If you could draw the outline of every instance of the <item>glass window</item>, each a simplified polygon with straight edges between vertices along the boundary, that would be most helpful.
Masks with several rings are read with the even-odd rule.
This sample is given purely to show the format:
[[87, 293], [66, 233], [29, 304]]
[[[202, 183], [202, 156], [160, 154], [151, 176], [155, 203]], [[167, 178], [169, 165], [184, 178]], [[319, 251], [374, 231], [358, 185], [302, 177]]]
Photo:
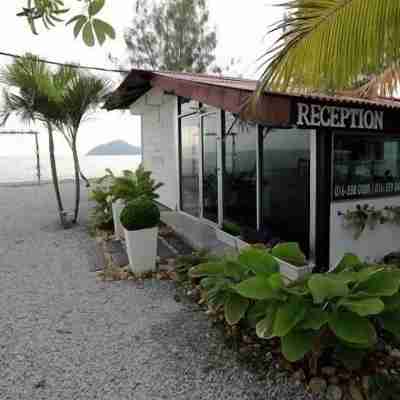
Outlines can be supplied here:
[[334, 143], [334, 169], [333, 174], [334, 178], [333, 191], [333, 196], [334, 200], [380, 196], [395, 194], [400, 194], [400, 139], [391, 139], [377, 138], [362, 136], [354, 136], [336, 135]]
[[194, 216], [198, 217], [200, 212], [199, 195], [199, 158], [198, 160], [200, 149], [200, 132], [199, 119], [196, 117], [186, 117], [181, 119], [181, 192], [181, 209], [186, 212]]
[[218, 152], [217, 147], [219, 143], [217, 139], [218, 135], [220, 120], [217, 114], [208, 114], [202, 118], [203, 150], [203, 217], [208, 219], [214, 223], [218, 223], [218, 165], [217, 158]]
[[186, 115], [196, 113], [199, 111], [199, 102], [187, 98], [181, 97], [179, 98], [178, 109], [178, 115]]
[[275, 240], [293, 241], [298, 242], [305, 253], [309, 251], [309, 231], [310, 157], [310, 136], [308, 131], [295, 129], [276, 129], [263, 132], [262, 178], [261, 182], [262, 192], [262, 229], [266, 241]]
[[225, 133], [224, 182], [224, 220], [236, 223], [244, 227], [250, 227], [255, 229], [257, 225], [257, 197], [256, 193], [257, 183], [257, 161], [256, 153], [258, 133], [257, 132], [257, 125], [246, 123], [238, 119], [232, 113], [226, 113]]

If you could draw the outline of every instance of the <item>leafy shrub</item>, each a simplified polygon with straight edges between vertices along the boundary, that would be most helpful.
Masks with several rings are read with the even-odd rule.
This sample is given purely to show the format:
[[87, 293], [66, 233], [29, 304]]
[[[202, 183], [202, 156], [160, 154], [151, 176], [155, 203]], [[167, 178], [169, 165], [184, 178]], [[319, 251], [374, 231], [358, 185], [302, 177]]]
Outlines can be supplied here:
[[115, 177], [113, 184], [111, 187], [111, 192], [114, 201], [120, 199], [126, 202], [137, 198], [141, 196], [145, 196], [153, 200], [157, 199], [159, 197], [156, 192], [163, 184], [155, 182], [151, 177], [151, 171], [145, 171], [144, 167], [140, 165], [135, 172], [128, 170], [123, 171], [123, 175], [119, 177]]
[[299, 247], [298, 243], [294, 243], [288, 242], [290, 243], [282, 243], [278, 244], [272, 248], [271, 253], [274, 256], [295, 266], [301, 267], [306, 265], [306, 258], [304, 254]]
[[90, 225], [92, 231], [98, 229], [106, 231], [112, 231], [114, 226], [113, 224], [112, 209], [112, 199], [110, 187], [112, 186], [115, 177], [111, 170], [106, 169], [106, 174], [102, 177], [94, 181], [92, 190], [89, 195], [89, 199], [95, 202], [95, 205], [90, 214]]
[[176, 272], [178, 276], [179, 280], [183, 281], [188, 278], [188, 274], [190, 269], [195, 266], [201, 264], [211, 261], [212, 258], [206, 250], [200, 250], [202, 251], [193, 252], [192, 254], [179, 256], [176, 261]]
[[150, 199], [144, 196], [142, 196], [129, 202], [122, 211], [120, 217], [121, 222], [125, 229], [132, 231], [151, 228], [157, 226], [160, 221], [160, 212], [156, 204]]
[[236, 261], [222, 261], [199, 265], [191, 270], [191, 276], [202, 278], [201, 285], [208, 293], [208, 302], [225, 309], [225, 317], [228, 323], [234, 324], [245, 318], [251, 325], [255, 326], [257, 335], [262, 339], [280, 338], [282, 351], [286, 359], [293, 362], [308, 356], [311, 370], [315, 371], [319, 358], [326, 349], [335, 349], [339, 358], [345, 363], [350, 359], [361, 358], [377, 344], [377, 326], [400, 338], [400, 270], [384, 266], [363, 264], [355, 255], [347, 254], [334, 272], [315, 274], [286, 286], [279, 272], [277, 261], [271, 254], [260, 249], [248, 248], [241, 252]]
[[241, 228], [237, 224], [229, 222], [224, 222], [222, 228], [223, 231], [236, 237], [241, 235]]

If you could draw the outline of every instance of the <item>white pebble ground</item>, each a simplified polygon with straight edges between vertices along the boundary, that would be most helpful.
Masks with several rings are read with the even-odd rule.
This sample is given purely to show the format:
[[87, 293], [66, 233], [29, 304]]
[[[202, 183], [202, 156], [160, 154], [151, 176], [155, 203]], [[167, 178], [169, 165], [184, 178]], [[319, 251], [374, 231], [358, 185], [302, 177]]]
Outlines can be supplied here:
[[[88, 207], [87, 194], [84, 195], [81, 225], [69, 230], [63, 230], [58, 227], [54, 195], [51, 184], [40, 187], [0, 187], [0, 400], [54, 400], [115, 400], [119, 399], [150, 400], [168, 399], [173, 400], [209, 400], [286, 399], [290, 400], [311, 399], [300, 386], [285, 378], [273, 378], [273, 373], [266, 372], [264, 377], [256, 376], [236, 361], [235, 354], [224, 345], [219, 333], [210, 325], [205, 315], [196, 308], [175, 301], [173, 282], [147, 281], [143, 288], [132, 282], [96, 282], [95, 273], [90, 272], [94, 242], [85, 229]], [[73, 204], [73, 184], [63, 184], [64, 200], [69, 205]], [[272, 368], [266, 364], [266, 371]]]

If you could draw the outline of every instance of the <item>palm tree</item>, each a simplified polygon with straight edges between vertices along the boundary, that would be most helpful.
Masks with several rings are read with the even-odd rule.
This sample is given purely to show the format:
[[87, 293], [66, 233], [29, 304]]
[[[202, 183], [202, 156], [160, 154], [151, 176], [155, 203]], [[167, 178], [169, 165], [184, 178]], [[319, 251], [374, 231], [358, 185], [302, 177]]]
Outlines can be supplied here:
[[62, 201], [58, 179], [56, 163], [54, 152], [54, 130], [55, 122], [60, 119], [60, 112], [61, 90], [70, 76], [65, 75], [59, 71], [54, 73], [43, 63], [33, 56], [27, 55], [0, 70], [0, 82], [8, 86], [8, 89], [3, 91], [2, 108], [1, 113], [6, 120], [9, 115], [13, 114], [17, 116], [24, 122], [29, 123], [40, 122], [47, 128], [49, 140], [49, 151], [52, 179], [55, 191], [61, 224], [65, 227], [65, 214]]
[[[61, 105], [62, 109], [61, 119], [56, 123], [58, 127], [64, 135], [72, 151], [74, 163], [76, 192], [75, 199], [75, 205], [73, 222], [76, 223], [78, 218], [80, 201], [80, 178], [81, 172], [77, 147], [78, 134], [80, 126], [104, 99], [111, 87], [109, 82], [105, 80], [89, 74], [81, 72], [75, 69], [72, 72], [73, 78], [69, 79], [67, 84], [64, 88]], [[71, 71], [65, 71], [68, 75]]]
[[259, 96], [265, 89], [274, 90], [286, 90], [307, 92], [314, 91], [353, 91], [353, 94], [363, 96], [388, 96], [393, 94], [399, 86], [400, 78], [400, 0], [288, 0], [283, 5], [288, 13], [273, 28], [271, 33], [280, 32], [280, 36], [273, 47], [265, 54], [265, 66], [257, 93]]

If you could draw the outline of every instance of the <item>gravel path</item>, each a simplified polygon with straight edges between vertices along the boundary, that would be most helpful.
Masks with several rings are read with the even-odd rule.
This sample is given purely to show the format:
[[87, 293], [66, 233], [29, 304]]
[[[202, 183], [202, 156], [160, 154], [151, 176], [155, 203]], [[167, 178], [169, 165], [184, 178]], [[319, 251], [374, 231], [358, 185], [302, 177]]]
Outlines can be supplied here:
[[[147, 281], [142, 288], [129, 281], [116, 283], [96, 282], [95, 275], [89, 272], [93, 242], [82, 225], [71, 230], [60, 230], [57, 224], [54, 197], [51, 186], [33, 187], [0, 188], [0, 399], [54, 400], [89, 399], [180, 400], [193, 399], [232, 400], [263, 399], [290, 400], [311, 399], [298, 387], [282, 378], [278, 382], [267, 376], [262, 379], [253, 375], [236, 361], [235, 354], [224, 346], [219, 331], [210, 328], [206, 316], [194, 308], [175, 301], [173, 284], [169, 282]], [[63, 184], [65, 202], [72, 204], [72, 184]], [[85, 199], [82, 214], [87, 215], [88, 204]]]

